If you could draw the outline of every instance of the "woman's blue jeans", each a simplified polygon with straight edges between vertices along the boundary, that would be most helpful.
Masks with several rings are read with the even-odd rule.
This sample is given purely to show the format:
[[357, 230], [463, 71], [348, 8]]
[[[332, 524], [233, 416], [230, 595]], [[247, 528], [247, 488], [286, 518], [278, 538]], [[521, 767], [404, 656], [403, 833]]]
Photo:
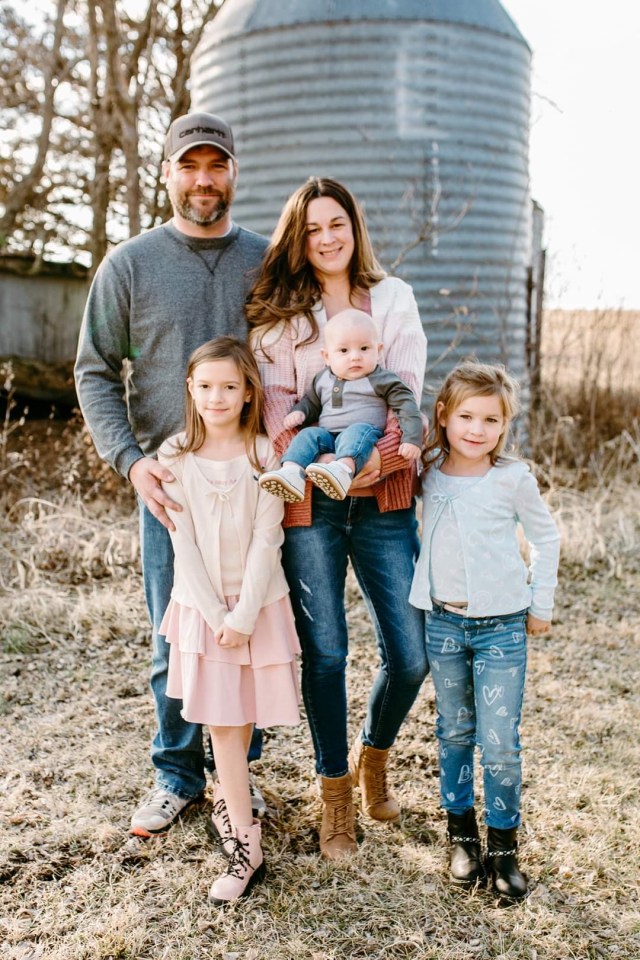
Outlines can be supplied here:
[[484, 776], [485, 817], [487, 825], [500, 829], [509, 829], [520, 824], [521, 768], [519, 729], [524, 691], [527, 655], [526, 628], [526, 610], [507, 615], [484, 618], [469, 618], [445, 610], [434, 603], [434, 610], [426, 613], [427, 646], [436, 695], [437, 713], [437, 734], [440, 750], [441, 806], [449, 812], [460, 814], [474, 805], [474, 747], [479, 746]]
[[418, 550], [417, 525], [413, 508], [381, 513], [374, 497], [348, 497], [343, 501], [334, 501], [316, 489], [313, 493], [313, 526], [286, 529], [282, 555], [302, 650], [302, 690], [316, 756], [316, 771], [324, 777], [340, 777], [348, 772], [348, 748], [346, 674], [348, 638], [345, 608], [345, 586], [348, 559], [352, 564], [376, 631], [379, 667], [371, 690], [362, 735], [363, 743], [384, 750], [392, 745], [428, 671], [424, 632], [423, 612], [409, 605], [408, 597]]

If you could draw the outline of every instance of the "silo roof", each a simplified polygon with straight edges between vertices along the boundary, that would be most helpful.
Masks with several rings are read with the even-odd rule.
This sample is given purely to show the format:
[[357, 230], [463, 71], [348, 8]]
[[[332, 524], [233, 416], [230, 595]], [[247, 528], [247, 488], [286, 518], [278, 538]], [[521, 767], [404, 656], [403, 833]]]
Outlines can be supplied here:
[[398, 21], [415, 20], [465, 25], [510, 37], [526, 45], [526, 41], [498, 0], [365, 0], [303, 0], [240, 0], [227, 0], [211, 25], [209, 36], [213, 36], [219, 41], [246, 33], [314, 23], [390, 20]]

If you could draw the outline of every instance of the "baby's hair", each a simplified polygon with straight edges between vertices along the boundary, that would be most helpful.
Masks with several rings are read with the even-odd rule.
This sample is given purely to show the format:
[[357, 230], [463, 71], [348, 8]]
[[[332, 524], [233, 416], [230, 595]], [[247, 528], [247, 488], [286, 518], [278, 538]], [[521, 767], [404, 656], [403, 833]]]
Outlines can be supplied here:
[[447, 419], [464, 401], [474, 396], [495, 396], [499, 398], [506, 423], [505, 428], [495, 448], [489, 454], [492, 466], [499, 462], [507, 440], [511, 421], [519, 414], [519, 383], [509, 375], [502, 364], [484, 364], [471, 357], [461, 362], [447, 376], [437, 396], [434, 406], [433, 419], [423, 457], [425, 467], [432, 465], [441, 455], [449, 452], [446, 428], [439, 423], [441, 418]]
[[[221, 336], [204, 343], [191, 354], [187, 366], [187, 381], [192, 380], [198, 366], [206, 362], [226, 360], [232, 361], [244, 378], [251, 395], [249, 401], [245, 402], [241, 414], [240, 423], [245, 435], [247, 454], [252, 465], [256, 470], [261, 470], [256, 447], [256, 437], [262, 433], [263, 388], [258, 367], [254, 356], [246, 342], [227, 336]], [[203, 445], [206, 436], [203, 421], [197, 411], [187, 383], [185, 397], [185, 437], [175, 455], [177, 456], [196, 451]]]
[[375, 324], [370, 315], [361, 310], [354, 308], [347, 308], [335, 314], [327, 321], [324, 330], [325, 347], [326, 346], [327, 332], [331, 338], [336, 328], [345, 329], [352, 329], [353, 327], [366, 326], [369, 330], [376, 342], [378, 341], [378, 332]]

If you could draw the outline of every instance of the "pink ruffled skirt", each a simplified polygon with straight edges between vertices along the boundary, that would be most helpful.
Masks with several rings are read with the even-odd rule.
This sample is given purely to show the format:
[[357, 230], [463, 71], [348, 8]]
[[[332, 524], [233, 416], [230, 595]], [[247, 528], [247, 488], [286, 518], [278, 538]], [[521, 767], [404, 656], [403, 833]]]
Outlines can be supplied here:
[[[159, 630], [171, 645], [168, 672], [167, 696], [183, 700], [182, 716], [187, 721], [214, 726], [241, 726], [251, 722], [261, 728], [283, 725], [296, 725], [299, 721], [299, 690], [296, 657], [300, 652], [289, 596], [261, 608], [251, 640], [240, 648], [221, 648], [215, 641], [212, 630], [198, 611], [171, 600]], [[232, 610], [237, 599], [227, 597], [227, 606]]]

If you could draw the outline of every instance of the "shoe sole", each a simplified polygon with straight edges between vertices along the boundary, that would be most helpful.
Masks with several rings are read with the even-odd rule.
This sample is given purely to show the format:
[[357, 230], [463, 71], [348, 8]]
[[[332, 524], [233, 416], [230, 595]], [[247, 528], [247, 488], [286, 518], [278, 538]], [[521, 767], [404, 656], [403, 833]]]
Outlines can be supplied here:
[[486, 876], [482, 877], [482, 876], [474, 880], [464, 880], [455, 878], [449, 875], [449, 884], [456, 889], [463, 890], [472, 890], [477, 887], [480, 888], [487, 888], [488, 879]]
[[[497, 894], [497, 899], [494, 904], [499, 908], [507, 908], [516, 906], [525, 902], [530, 895], [530, 890], [527, 893], [520, 897], [515, 898]], [[496, 893], [494, 889], [492, 893]]]
[[239, 896], [231, 900], [224, 900], [214, 897], [209, 894], [208, 899], [211, 904], [218, 907], [223, 907], [237, 902], [244, 899], [250, 894], [253, 887], [264, 879], [266, 875], [266, 867], [264, 861], [253, 873], [244, 890]]
[[347, 493], [338, 481], [329, 474], [325, 474], [317, 470], [313, 470], [307, 469], [306, 474], [309, 479], [313, 484], [324, 492], [329, 498], [340, 501], [346, 499]]
[[270, 494], [290, 503], [299, 503], [304, 501], [304, 494], [302, 494], [292, 486], [282, 480], [270, 479], [259, 481], [259, 486]]
[[[526, 892], [518, 896], [512, 896], [498, 891], [495, 884], [495, 878], [492, 872], [487, 869], [486, 876], [486, 881], [490, 891], [497, 899], [495, 904], [499, 907], [507, 907], [514, 906], [523, 902], [531, 895], [531, 889], [528, 885]], [[527, 874], [523, 873], [525, 879], [529, 884], [529, 879]]]
[[130, 827], [129, 831], [129, 835], [145, 839], [149, 839], [153, 837], [161, 836], [167, 832], [171, 827], [175, 825], [185, 812], [195, 804], [199, 803], [203, 799], [202, 795], [191, 800], [181, 809], [177, 815], [164, 826], [156, 830], [149, 830], [141, 826]]
[[496, 898], [495, 905], [499, 908], [507, 908], [521, 904], [528, 899], [531, 893], [530, 889], [520, 896], [511, 896], [501, 893], [495, 889], [494, 883], [487, 878], [487, 883], [489, 887], [489, 892]]

